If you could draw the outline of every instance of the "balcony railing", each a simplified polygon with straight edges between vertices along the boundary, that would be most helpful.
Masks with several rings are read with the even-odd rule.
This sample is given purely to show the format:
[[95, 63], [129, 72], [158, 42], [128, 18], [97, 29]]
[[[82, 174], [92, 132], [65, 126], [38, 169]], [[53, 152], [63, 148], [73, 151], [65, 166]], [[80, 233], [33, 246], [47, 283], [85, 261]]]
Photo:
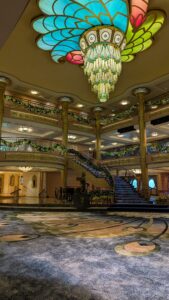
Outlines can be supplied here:
[[14, 151], [20, 152], [18, 151], [25, 152], [39, 152], [48, 153], [57, 152], [57, 154], [63, 154], [66, 150], [64, 146], [60, 143], [57, 142], [53, 140], [47, 139], [31, 139], [14, 137], [16, 138], [10, 137], [5, 137], [1, 139], [0, 140], [0, 151], [3, 152], [16, 152]]
[[[102, 159], [105, 160], [116, 159], [135, 156], [139, 156], [140, 154], [139, 145], [127, 145], [129, 146], [118, 147], [106, 152], [104, 151], [102, 151]], [[148, 143], [147, 148], [147, 154], [167, 153], [169, 153], [169, 139], [164, 139], [166, 140], [160, 140], [152, 143]]]

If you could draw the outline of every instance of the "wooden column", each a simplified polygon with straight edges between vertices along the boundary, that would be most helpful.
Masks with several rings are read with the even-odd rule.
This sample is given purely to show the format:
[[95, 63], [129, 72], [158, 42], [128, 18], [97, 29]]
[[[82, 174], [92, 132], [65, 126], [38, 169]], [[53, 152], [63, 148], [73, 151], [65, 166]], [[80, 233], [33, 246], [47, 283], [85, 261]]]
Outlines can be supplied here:
[[100, 115], [103, 109], [101, 108], [103, 107], [96, 107], [94, 108], [95, 118], [95, 127], [96, 141], [95, 145], [96, 155], [96, 161], [99, 163], [101, 159], [101, 128], [100, 119]]
[[147, 139], [146, 132], [145, 113], [145, 95], [149, 92], [147, 88], [139, 88], [134, 90], [134, 94], [135, 94], [138, 100], [138, 110], [139, 122], [140, 142], [140, 160], [141, 172], [142, 192], [144, 198], [148, 200], [150, 196], [149, 190], [148, 179], [148, 167], [146, 159], [147, 153]]
[[0, 139], [2, 135], [2, 126], [4, 114], [4, 95], [6, 87], [9, 83], [9, 80], [8, 79], [4, 77], [0, 77]]

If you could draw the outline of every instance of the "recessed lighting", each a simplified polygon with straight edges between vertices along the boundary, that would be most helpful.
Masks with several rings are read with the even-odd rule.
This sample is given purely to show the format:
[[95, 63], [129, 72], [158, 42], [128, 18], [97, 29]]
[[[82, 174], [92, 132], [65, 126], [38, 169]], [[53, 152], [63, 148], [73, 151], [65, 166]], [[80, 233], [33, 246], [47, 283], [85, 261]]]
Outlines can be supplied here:
[[138, 129], [135, 131], [138, 133], [141, 131]]
[[124, 100], [123, 100], [120, 102], [122, 106], [123, 104], [124, 106], [130, 103], [128, 102], [130, 101]]
[[157, 109], [158, 107], [158, 105], [153, 105], [152, 104], [151, 109]]
[[68, 139], [73, 140], [74, 140], [78, 137], [75, 135], [68, 135]]
[[117, 142], [113, 142], [112, 145], [117, 145]]
[[159, 135], [158, 134], [157, 132], [153, 132], [151, 135], [153, 136], [151, 137], [155, 137]]
[[82, 104], [77, 104], [76, 107], [81, 108], [85, 105]]
[[39, 92], [35, 90], [31, 90], [31, 94], [35, 95], [39, 94]]
[[24, 126], [20, 126], [18, 129], [19, 132], [31, 132], [34, 130], [32, 128]]
[[97, 141], [93, 140], [92, 143], [95, 143]]
[[137, 141], [138, 139], [138, 137], [133, 137], [133, 139], [132, 137], [133, 141]]
[[124, 135], [122, 134], [118, 134], [118, 137], [124, 137]]
[[90, 147], [89, 150], [90, 151], [94, 150]]

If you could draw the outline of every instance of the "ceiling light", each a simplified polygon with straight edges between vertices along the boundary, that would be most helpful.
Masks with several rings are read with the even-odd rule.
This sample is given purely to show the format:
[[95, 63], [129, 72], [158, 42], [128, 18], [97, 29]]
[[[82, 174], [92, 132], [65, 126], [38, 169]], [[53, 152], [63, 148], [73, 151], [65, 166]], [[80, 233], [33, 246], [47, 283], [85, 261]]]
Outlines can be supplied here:
[[77, 104], [76, 107], [81, 108], [85, 106], [82, 104]]
[[104, 148], [104, 145], [102, 145], [99, 147]]
[[112, 145], [115, 145], [113, 146], [117, 145], [117, 142], [113, 142]]
[[118, 138], [119, 136], [120, 138], [125, 136], [122, 134], [118, 134]]
[[90, 147], [89, 150], [90, 151], [94, 150]]
[[92, 143], [95, 143], [97, 141], [93, 140]]
[[132, 169], [131, 171], [136, 174], [141, 174], [141, 169]]
[[137, 141], [138, 139], [138, 137], [133, 137], [133, 139], [132, 137], [133, 141]]
[[151, 109], [157, 109], [158, 107], [158, 105], [153, 105], [152, 104]]
[[153, 132], [151, 135], [153, 136], [151, 137], [155, 137], [159, 135], [158, 134], [157, 132]]
[[39, 92], [35, 90], [31, 90], [31, 94], [34, 95], [40, 94], [39, 93]]
[[33, 131], [34, 130], [30, 127], [22, 126], [21, 125], [18, 129], [19, 132], [28, 132], [29, 133]]
[[109, 115], [113, 117], [117, 114], [113, 113], [111, 114]]
[[138, 133], [141, 131], [138, 129], [135, 131]]
[[74, 140], [78, 137], [75, 135], [68, 135], [68, 139], [73, 140]]
[[19, 167], [19, 170], [23, 172], [28, 172], [32, 170], [32, 167], [28, 166], [22, 166], [24, 167]]
[[130, 103], [128, 102], [130, 101], [124, 100], [120, 102], [122, 106], [123, 104], [124, 106]]

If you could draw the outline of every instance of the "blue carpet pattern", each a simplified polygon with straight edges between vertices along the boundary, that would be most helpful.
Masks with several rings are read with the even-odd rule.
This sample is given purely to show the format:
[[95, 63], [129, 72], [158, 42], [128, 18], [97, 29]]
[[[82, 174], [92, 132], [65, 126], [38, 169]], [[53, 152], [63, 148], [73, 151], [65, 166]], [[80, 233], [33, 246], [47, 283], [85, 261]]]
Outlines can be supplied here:
[[60, 213], [54, 212], [12, 212], [2, 211], [0, 215], [0, 300], [81, 300], [169, 300], [169, 214], [137, 213], [116, 213], [112, 212], [100, 214], [96, 213], [64, 212]]

